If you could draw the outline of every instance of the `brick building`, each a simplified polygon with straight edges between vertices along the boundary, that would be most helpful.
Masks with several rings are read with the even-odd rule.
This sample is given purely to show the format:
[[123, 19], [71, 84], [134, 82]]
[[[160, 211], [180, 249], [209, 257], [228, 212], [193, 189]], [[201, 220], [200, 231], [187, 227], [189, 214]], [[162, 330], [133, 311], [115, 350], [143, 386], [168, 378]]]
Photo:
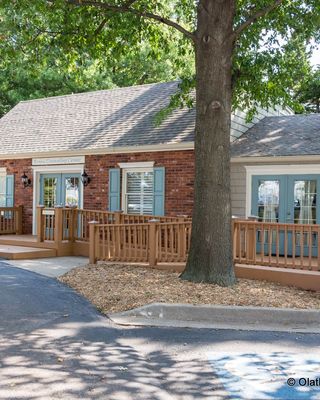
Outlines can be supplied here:
[[[21, 102], [0, 120], [0, 206], [23, 205], [24, 233], [36, 232], [35, 208], [40, 204], [49, 207], [60, 205], [102, 210], [122, 210], [129, 214], [172, 215], [182, 214], [191, 215], [193, 203], [194, 163], [194, 136], [195, 110], [178, 109], [160, 125], [155, 125], [155, 115], [168, 104], [170, 97], [177, 89], [177, 82], [170, 82], [57, 97]], [[288, 112], [279, 108], [268, 112], [261, 110], [252, 123], [247, 123], [243, 112], [237, 111], [232, 117], [231, 139], [235, 150], [232, 162], [232, 201], [234, 213], [242, 216], [248, 214], [246, 172], [246, 165], [261, 164], [262, 155], [252, 151], [252, 139], [258, 131], [262, 144], [270, 132], [266, 129], [261, 133], [257, 126], [267, 126], [265, 121], [277, 122], [297, 117], [287, 117]]]

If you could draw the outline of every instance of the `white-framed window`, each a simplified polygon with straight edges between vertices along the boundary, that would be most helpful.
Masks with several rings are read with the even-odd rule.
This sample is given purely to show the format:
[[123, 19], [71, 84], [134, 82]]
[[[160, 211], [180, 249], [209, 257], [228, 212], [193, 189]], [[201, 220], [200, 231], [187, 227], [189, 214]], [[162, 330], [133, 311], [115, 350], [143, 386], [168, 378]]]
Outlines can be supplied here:
[[154, 166], [154, 162], [133, 162], [131, 163], [118, 163], [119, 168], [113, 168], [109, 169], [109, 210], [114, 211], [121, 210], [128, 214], [148, 215], [163, 216], [165, 211], [165, 166]]
[[154, 192], [154, 174], [152, 168], [134, 168], [128, 169], [126, 168], [122, 170], [122, 190], [123, 206], [125, 213], [130, 214], [151, 215], [153, 214]]

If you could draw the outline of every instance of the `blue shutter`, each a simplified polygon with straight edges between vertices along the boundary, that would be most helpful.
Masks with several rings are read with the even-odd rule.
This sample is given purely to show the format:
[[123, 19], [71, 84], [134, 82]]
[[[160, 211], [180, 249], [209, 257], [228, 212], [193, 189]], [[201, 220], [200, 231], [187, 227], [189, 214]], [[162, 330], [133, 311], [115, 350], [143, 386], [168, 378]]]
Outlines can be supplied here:
[[14, 205], [14, 175], [7, 175], [6, 178], [6, 207], [13, 207]]
[[165, 168], [163, 167], [155, 167], [154, 170], [154, 189], [153, 210], [153, 215], [159, 216], [163, 216], [164, 215], [165, 205]]
[[114, 169], [109, 169], [109, 211], [120, 211], [120, 170], [121, 169], [118, 168]]

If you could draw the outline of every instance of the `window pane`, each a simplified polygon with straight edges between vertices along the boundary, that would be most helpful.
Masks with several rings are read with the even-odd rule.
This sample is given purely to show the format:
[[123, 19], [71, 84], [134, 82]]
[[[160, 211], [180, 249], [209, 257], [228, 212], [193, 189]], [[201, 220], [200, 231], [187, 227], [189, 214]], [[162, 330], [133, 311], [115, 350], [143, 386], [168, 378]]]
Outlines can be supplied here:
[[51, 208], [57, 205], [56, 201], [57, 191], [57, 178], [44, 178], [44, 195], [43, 199], [44, 199], [43, 204], [46, 208], [47, 207]]
[[79, 178], [77, 177], [67, 177], [69, 178], [65, 178], [65, 205], [71, 207], [78, 207], [79, 205]]
[[316, 224], [316, 220], [317, 186], [317, 180], [305, 180], [303, 181], [295, 181], [294, 186], [294, 222], [298, 224]]
[[127, 172], [126, 196], [127, 204], [127, 214], [141, 214], [152, 215], [153, 207], [153, 172]]
[[279, 222], [279, 195], [280, 191], [279, 189], [280, 185], [278, 180], [259, 180], [258, 197], [258, 212], [259, 220], [265, 222]]

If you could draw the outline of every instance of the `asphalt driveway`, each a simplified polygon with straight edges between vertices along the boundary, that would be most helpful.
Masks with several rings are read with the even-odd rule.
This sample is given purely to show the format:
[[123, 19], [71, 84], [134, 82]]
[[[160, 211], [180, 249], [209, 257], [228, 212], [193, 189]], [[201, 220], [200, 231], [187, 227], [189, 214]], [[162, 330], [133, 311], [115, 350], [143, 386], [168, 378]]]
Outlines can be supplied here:
[[[76, 399], [89, 400], [177, 400], [242, 398], [291, 399], [320, 399], [320, 387], [301, 392], [299, 387], [289, 388], [286, 383], [288, 372], [308, 376], [318, 375], [320, 334], [308, 334], [200, 329], [137, 327], [122, 327], [114, 324], [98, 312], [84, 299], [54, 279], [13, 267], [0, 261], [0, 400], [16, 399], [44, 400], [59, 399], [72, 400]], [[263, 372], [260, 378], [259, 392], [256, 388], [258, 370]]]
[[[193, 361], [189, 361], [186, 370], [186, 384], [183, 379], [177, 381], [177, 372], [181, 378], [180, 366], [166, 354], [159, 350], [163, 341], [158, 339], [160, 343], [150, 344], [148, 329], [131, 328], [125, 329], [117, 327], [109, 320], [100, 314], [84, 299], [57, 281], [37, 274], [10, 266], [0, 261], [0, 399], [6, 399], [105, 399], [110, 400], [147, 399], [159, 399], [163, 400], [189, 398], [201, 398], [207, 382], [212, 396], [212, 372], [209, 364], [204, 368], [193, 365]], [[137, 350], [140, 346], [148, 348], [148, 356]], [[193, 368], [194, 372], [190, 375], [189, 368]], [[198, 371], [204, 377], [196, 376]], [[194, 375], [194, 382], [189, 380]], [[176, 366], [170, 371], [172, 365]], [[208, 379], [210, 375], [210, 385]]]

